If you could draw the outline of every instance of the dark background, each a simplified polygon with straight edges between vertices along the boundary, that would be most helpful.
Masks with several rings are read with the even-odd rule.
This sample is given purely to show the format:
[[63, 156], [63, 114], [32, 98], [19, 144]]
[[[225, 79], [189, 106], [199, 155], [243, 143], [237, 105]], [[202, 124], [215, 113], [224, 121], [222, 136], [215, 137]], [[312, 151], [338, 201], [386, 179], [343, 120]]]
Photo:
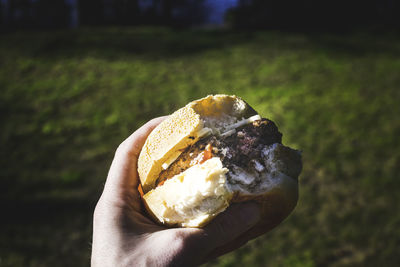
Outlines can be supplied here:
[[100, 195], [116, 147], [132, 132], [151, 118], [170, 113], [192, 100], [216, 93], [236, 94], [244, 98], [263, 116], [274, 120], [283, 134], [283, 143], [303, 151], [304, 169], [299, 179], [300, 199], [295, 211], [277, 228], [236, 251], [211, 262], [210, 266], [396, 266], [400, 261], [400, 176], [400, 78], [399, 1], [268, 1], [246, 0], [202, 1], [166, 0], [116, 1], [2, 0], [0, 7], [0, 196], [0, 266], [88, 266], [90, 258], [93, 209]]
[[15, 29], [59, 28], [101, 25], [165, 25], [177, 27], [189, 27], [195, 25], [215, 24], [220, 25], [225, 23], [237, 28], [277, 29], [294, 30], [345, 31], [357, 29], [389, 29], [397, 28], [400, 24], [400, 2], [393, 0], [354, 0], [350, 1], [340, 0], [332, 1], [302, 0], [298, 1], [294, 0], [275, 1], [267, 0], [226, 0], [222, 1], [196, 0], [107, 0], [100, 1], [92, 0], [2, 0], [1, 12], [3, 27]]

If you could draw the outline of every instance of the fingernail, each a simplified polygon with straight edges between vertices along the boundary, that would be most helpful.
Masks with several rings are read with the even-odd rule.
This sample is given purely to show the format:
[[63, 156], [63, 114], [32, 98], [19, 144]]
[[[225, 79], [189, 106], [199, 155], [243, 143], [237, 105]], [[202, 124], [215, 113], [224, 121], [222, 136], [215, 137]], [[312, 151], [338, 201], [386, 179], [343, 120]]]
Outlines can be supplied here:
[[244, 203], [240, 205], [241, 212], [240, 214], [242, 221], [248, 225], [249, 227], [253, 226], [259, 222], [260, 218], [260, 208], [258, 204], [256, 203], [251, 202], [247, 203]]

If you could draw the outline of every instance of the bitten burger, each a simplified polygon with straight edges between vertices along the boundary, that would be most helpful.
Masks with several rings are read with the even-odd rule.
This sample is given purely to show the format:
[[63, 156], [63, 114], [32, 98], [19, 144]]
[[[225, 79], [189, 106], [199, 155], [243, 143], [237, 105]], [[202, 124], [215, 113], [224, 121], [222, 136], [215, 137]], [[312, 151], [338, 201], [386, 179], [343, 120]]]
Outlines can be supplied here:
[[300, 152], [282, 145], [282, 135], [274, 123], [262, 117], [242, 99], [236, 96], [222, 95], [211, 95], [191, 102], [171, 115], [153, 130], [146, 140], [138, 160], [138, 171], [141, 182], [140, 190], [147, 211], [156, 221], [167, 226], [190, 227], [202, 227], [233, 203], [251, 201], [259, 203], [261, 210], [261, 225], [272, 229], [289, 215], [296, 205], [298, 198], [298, 177], [301, 171], [302, 165]]

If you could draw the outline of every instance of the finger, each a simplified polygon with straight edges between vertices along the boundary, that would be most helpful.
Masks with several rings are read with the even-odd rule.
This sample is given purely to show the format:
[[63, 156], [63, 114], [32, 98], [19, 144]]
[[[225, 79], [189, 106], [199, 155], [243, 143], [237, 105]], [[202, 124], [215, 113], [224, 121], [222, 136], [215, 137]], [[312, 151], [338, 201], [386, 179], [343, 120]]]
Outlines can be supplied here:
[[255, 226], [260, 219], [260, 207], [255, 203], [248, 203], [236, 204], [232, 206], [223, 213], [216, 218], [208, 225], [203, 229], [202, 241], [206, 242], [209, 252], [213, 251], [217, 248], [221, 247], [227, 244], [236, 239], [244, 233], [250, 229]]
[[167, 116], [152, 119], [141, 127], [120, 144], [116, 152], [108, 174], [103, 194], [114, 194], [121, 195], [128, 191], [129, 195], [138, 185], [139, 181], [137, 173], [137, 160], [142, 147], [144, 144], [147, 137], [155, 127], [163, 121]]
[[222, 246], [215, 249], [206, 257], [205, 261], [209, 261], [223, 255], [235, 250], [245, 245], [251, 238], [248, 237], [244, 235], [243, 235], [227, 244]]
[[229, 252], [237, 249], [241, 247], [247, 243], [247, 242], [260, 236], [270, 231], [278, 224], [280, 223], [276, 222], [267, 222], [269, 221], [262, 223], [257, 223], [257, 225], [253, 227], [234, 240], [230, 242], [229, 243], [217, 248], [209, 254], [208, 260], [210, 260], [214, 258], [216, 258]]
[[278, 223], [275, 223], [271, 224], [267, 223], [267, 224], [258, 225], [255, 227], [249, 230], [249, 231], [244, 234], [252, 239], [256, 238], [272, 230]]

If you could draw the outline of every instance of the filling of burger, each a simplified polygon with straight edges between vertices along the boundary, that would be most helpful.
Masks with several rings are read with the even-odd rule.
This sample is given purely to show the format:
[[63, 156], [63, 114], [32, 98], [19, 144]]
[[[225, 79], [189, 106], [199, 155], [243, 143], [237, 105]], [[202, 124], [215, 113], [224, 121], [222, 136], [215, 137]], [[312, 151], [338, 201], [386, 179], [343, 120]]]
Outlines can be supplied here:
[[282, 135], [272, 121], [254, 116], [248, 119], [218, 126], [218, 130], [214, 128], [216, 122], [209, 121], [204, 123], [205, 128], [208, 132], [212, 132], [181, 152], [179, 156], [173, 161], [167, 163], [156, 182], [157, 187], [148, 192], [143, 196], [147, 203], [151, 203], [151, 209], [153, 213], [160, 221], [171, 225], [192, 226], [200, 226], [227, 208], [235, 193], [239, 192], [243, 194], [263, 194], [274, 188], [288, 181], [287, 177], [296, 178], [301, 170], [301, 157], [298, 151], [286, 147], [281, 144]]
[[[224, 166], [230, 170], [226, 175], [231, 190], [238, 190], [251, 193], [256, 193], [261, 192], [274, 183], [274, 179], [283, 176], [297, 177], [301, 169], [301, 162], [300, 155], [295, 151], [282, 145], [281, 143], [282, 135], [273, 122], [267, 119], [258, 119], [255, 115], [251, 118], [220, 127], [222, 133], [209, 136], [200, 140], [181, 153], [179, 157], [162, 172], [159, 177], [156, 184], [160, 186], [168, 179], [196, 165], [201, 164], [213, 157], [219, 157]], [[277, 160], [281, 155], [290, 160], [292, 168], [289, 170], [286, 165]]]

